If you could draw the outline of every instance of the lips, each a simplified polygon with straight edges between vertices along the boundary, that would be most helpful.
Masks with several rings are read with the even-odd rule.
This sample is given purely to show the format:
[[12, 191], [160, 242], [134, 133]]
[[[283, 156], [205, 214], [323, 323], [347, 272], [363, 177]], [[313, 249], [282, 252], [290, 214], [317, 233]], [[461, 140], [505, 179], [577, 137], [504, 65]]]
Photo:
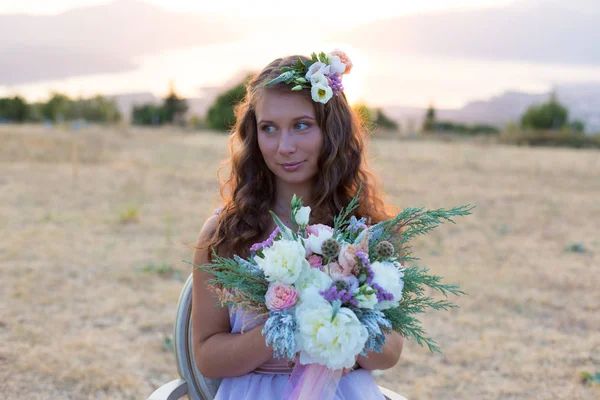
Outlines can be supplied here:
[[280, 164], [285, 167], [293, 167], [298, 165], [304, 162], [305, 161], [301, 161], [292, 163], [288, 163]]
[[291, 172], [297, 171], [305, 162], [306, 161], [300, 161], [302, 162], [288, 163], [280, 164], [282, 168], [286, 171]]

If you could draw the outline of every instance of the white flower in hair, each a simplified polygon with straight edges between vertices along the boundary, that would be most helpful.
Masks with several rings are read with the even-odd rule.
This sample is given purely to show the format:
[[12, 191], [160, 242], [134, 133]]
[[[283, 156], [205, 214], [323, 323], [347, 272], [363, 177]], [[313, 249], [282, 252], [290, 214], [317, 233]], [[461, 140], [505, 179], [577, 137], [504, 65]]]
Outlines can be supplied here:
[[312, 85], [311, 92], [312, 99], [316, 102], [320, 102], [326, 104], [333, 96], [333, 91], [331, 87], [318, 84], [320, 85]]
[[328, 75], [330, 72], [330, 66], [329, 66], [324, 63], [319, 61], [314, 63], [309, 67], [305, 77], [307, 80], [311, 80], [312, 76], [317, 73], [320, 73], [324, 75]]
[[312, 86], [316, 85], [329, 86], [329, 82], [327, 78], [320, 70], [319, 72], [313, 74], [310, 79], [311, 83]]
[[330, 65], [329, 65], [331, 74], [342, 74], [345, 72], [346, 68], [346, 64], [344, 64], [341, 60], [339, 56], [333, 55], [329, 55], [328, 58], [329, 56]]
[[290, 91], [300, 91], [304, 89], [311, 89], [311, 96], [314, 101], [325, 104], [334, 96], [339, 96], [344, 90], [342, 83], [342, 75], [349, 73], [352, 68], [352, 63], [347, 55], [342, 50], [335, 50], [328, 54], [321, 52], [318, 54], [312, 52], [310, 61], [299, 56], [295, 64], [291, 65], [287, 65], [280, 68], [283, 72], [278, 76], [265, 83], [265, 86], [269, 86], [282, 83], [293, 85]]

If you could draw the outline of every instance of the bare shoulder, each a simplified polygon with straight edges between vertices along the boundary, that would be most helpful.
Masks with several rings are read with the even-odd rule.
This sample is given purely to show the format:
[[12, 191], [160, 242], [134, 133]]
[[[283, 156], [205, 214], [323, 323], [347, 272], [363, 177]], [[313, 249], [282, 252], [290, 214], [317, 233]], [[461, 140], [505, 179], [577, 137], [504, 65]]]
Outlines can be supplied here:
[[211, 257], [209, 257], [211, 250], [208, 246], [218, 226], [219, 220], [219, 215], [212, 215], [205, 222], [199, 234], [197, 245], [194, 254], [193, 283], [192, 308], [192, 314], [193, 332], [195, 345], [201, 344], [208, 338], [216, 333], [231, 331], [228, 309], [219, 305], [213, 289], [207, 281], [213, 277], [210, 273], [198, 267], [211, 263]]
[[218, 226], [219, 216], [215, 214], [213, 214], [206, 220], [199, 234], [198, 242], [205, 242], [212, 237]]
[[197, 241], [196, 249], [194, 252], [194, 263], [197, 265], [201, 265], [209, 261], [208, 255], [210, 254], [207, 245], [217, 229], [219, 219], [218, 215], [211, 215], [205, 222], [199, 233]]

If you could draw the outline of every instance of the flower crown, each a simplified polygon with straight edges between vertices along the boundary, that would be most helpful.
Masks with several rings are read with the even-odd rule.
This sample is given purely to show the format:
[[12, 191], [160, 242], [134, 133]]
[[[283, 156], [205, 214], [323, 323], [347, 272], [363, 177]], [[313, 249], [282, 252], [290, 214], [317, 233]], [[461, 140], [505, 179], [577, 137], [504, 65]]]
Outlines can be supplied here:
[[[314, 101], [326, 104], [334, 95], [337, 96], [344, 90], [342, 84], [342, 74], [348, 74], [351, 70], [353, 65], [348, 56], [342, 50], [336, 50], [327, 54], [321, 51], [318, 55], [312, 52], [311, 59], [304, 61], [299, 57], [297, 63], [291, 66], [281, 67], [282, 73], [276, 78], [266, 83], [265, 86], [268, 86], [283, 82], [290, 84], [294, 83], [296, 85], [290, 90], [295, 91], [311, 88], [311, 96]], [[309, 82], [311, 86], [307, 86]]]

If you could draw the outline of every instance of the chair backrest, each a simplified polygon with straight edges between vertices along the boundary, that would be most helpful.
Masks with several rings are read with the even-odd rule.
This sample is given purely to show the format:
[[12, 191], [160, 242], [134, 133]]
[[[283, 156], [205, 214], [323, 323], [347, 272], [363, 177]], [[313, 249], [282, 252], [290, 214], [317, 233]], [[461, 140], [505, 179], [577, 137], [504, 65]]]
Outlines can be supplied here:
[[178, 370], [180, 377], [186, 381], [188, 385], [188, 394], [190, 399], [213, 400], [215, 396], [221, 380], [205, 378], [198, 370], [195, 363], [193, 353], [193, 336], [191, 320], [192, 300], [192, 288], [193, 274], [190, 274], [183, 288], [178, 302], [174, 326], [173, 339], [173, 346]]

